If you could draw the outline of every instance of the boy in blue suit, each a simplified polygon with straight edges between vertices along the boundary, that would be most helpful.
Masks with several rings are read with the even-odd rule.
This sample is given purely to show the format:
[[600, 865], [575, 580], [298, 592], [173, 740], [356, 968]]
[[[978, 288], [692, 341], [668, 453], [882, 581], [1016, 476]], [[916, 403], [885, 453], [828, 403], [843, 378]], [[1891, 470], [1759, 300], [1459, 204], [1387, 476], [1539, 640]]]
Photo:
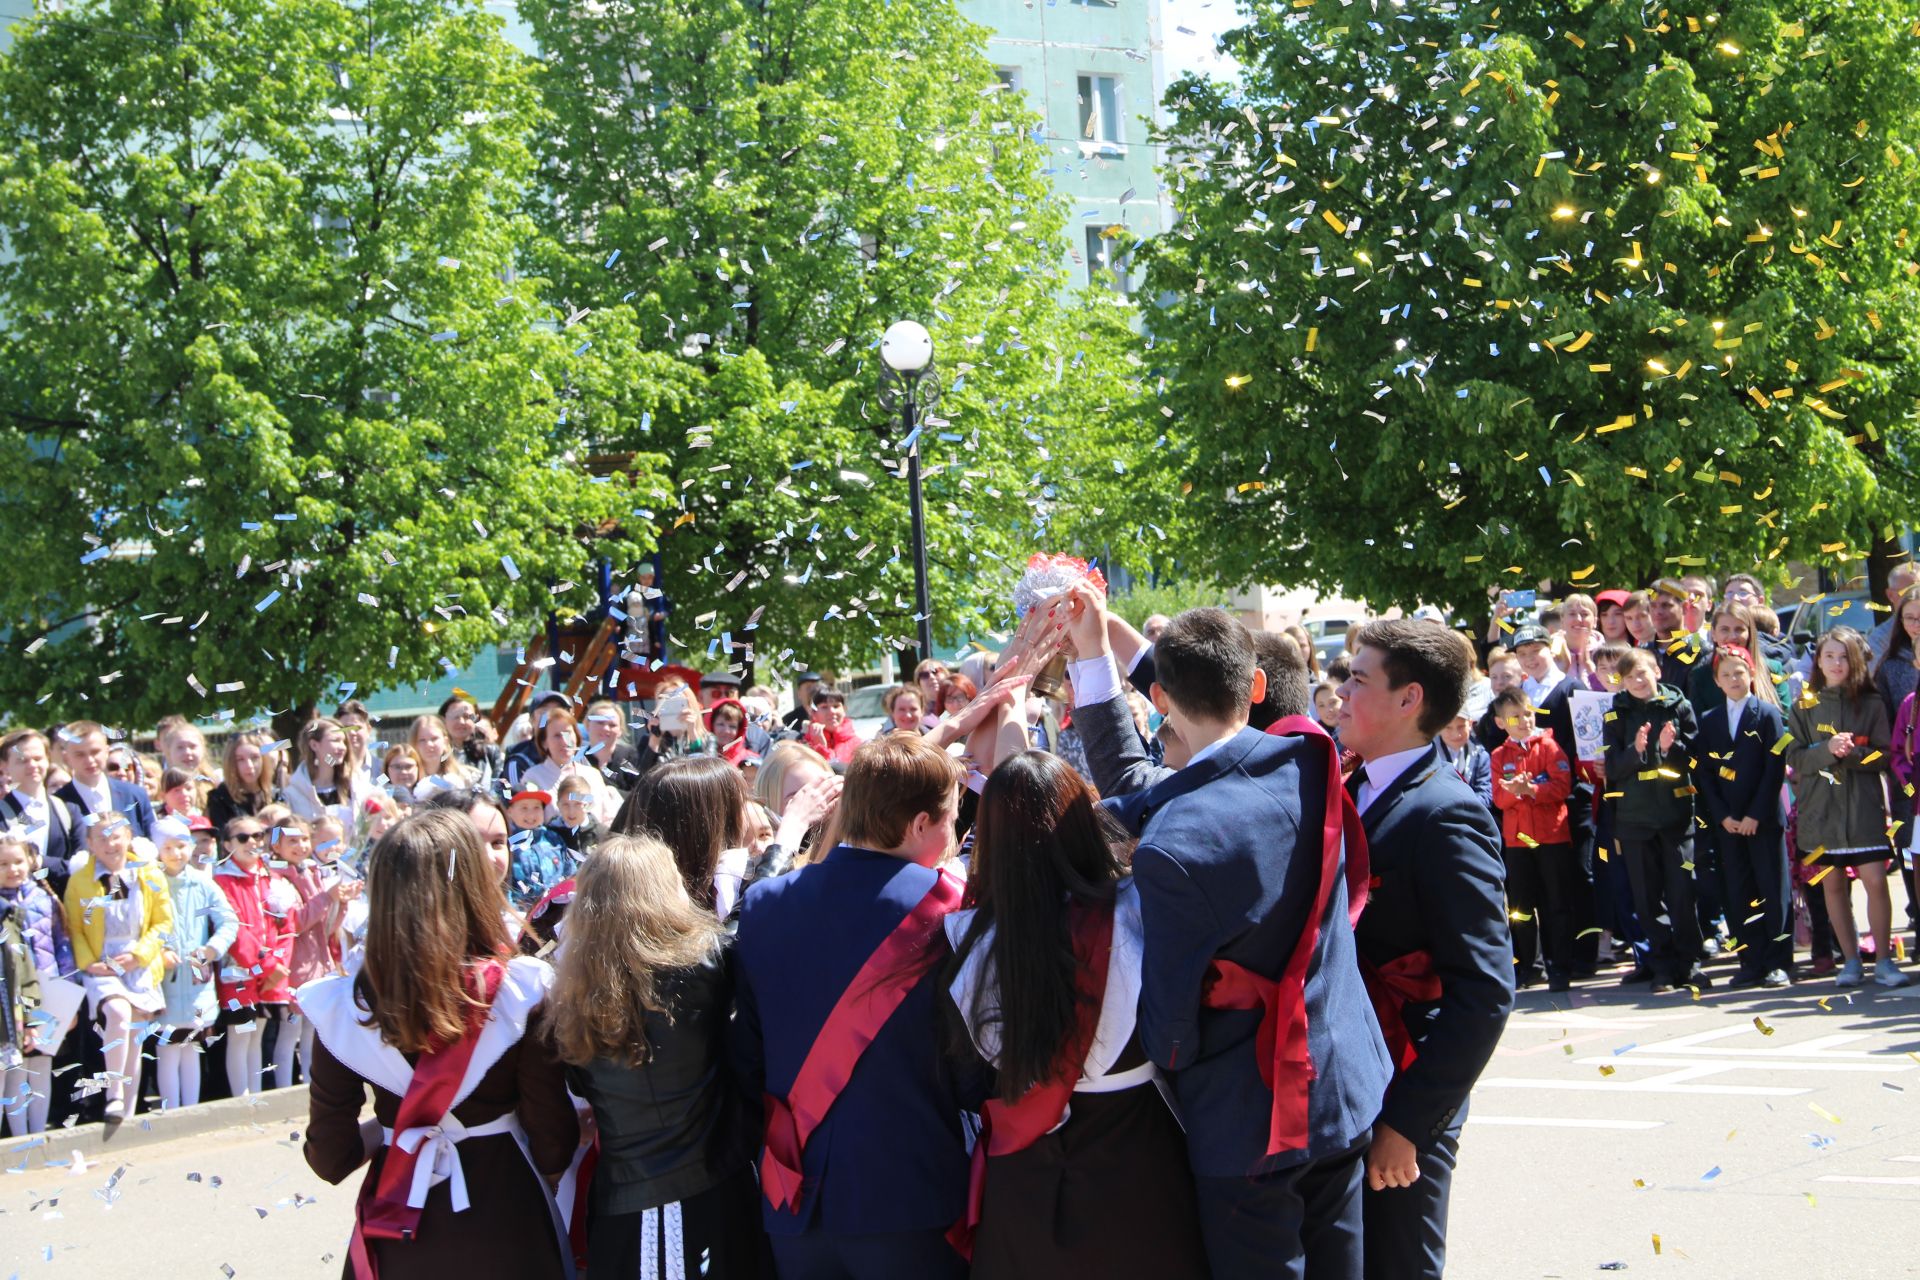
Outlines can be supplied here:
[[984, 1103], [990, 1082], [974, 1060], [949, 1057], [942, 1047], [954, 1043], [940, 970], [949, 950], [939, 919], [960, 901], [959, 884], [936, 868], [952, 851], [960, 771], [954, 759], [918, 735], [894, 734], [862, 746], [848, 766], [837, 818], [844, 840], [815, 865], [751, 886], [744, 899], [737, 938], [738, 979], [733, 1049], [740, 1078], [750, 1097], [764, 1093], [768, 1113], [761, 1163], [764, 1218], [781, 1280], [892, 1280], [896, 1277], [965, 1277], [968, 1265], [945, 1238], [967, 1209], [969, 1161], [959, 1115]]
[[106, 772], [109, 744], [104, 726], [92, 721], [74, 721], [58, 731], [63, 761], [71, 778], [54, 794], [78, 808], [83, 815], [94, 816], [115, 812], [124, 813], [132, 821], [134, 835], [152, 839], [154, 816], [148, 792], [137, 784], [112, 778]]
[[1372, 879], [1368, 903], [1355, 932], [1358, 948], [1397, 1070], [1373, 1128], [1364, 1205], [1367, 1280], [1438, 1280], [1444, 1270], [1448, 1194], [1469, 1093], [1498, 1042], [1514, 1000], [1513, 952], [1504, 894], [1500, 834], [1486, 806], [1449, 764], [1433, 738], [1460, 712], [1469, 671], [1467, 652], [1452, 633], [1427, 621], [1375, 621], [1362, 628], [1342, 698], [1342, 741], [1364, 761], [1348, 780], [1366, 829]]
[[[1209, 1264], [1216, 1280], [1258, 1276], [1358, 1278], [1361, 1272], [1361, 1161], [1391, 1068], [1359, 974], [1349, 911], [1344, 848], [1325, 839], [1326, 808], [1337, 781], [1333, 748], [1325, 736], [1275, 736], [1248, 727], [1249, 705], [1264, 701], [1264, 682], [1247, 629], [1222, 611], [1203, 608], [1174, 618], [1155, 645], [1152, 699], [1193, 753], [1187, 765], [1126, 799], [1126, 818], [1142, 829], [1132, 866], [1141, 892], [1145, 955], [1139, 1030], [1147, 1054], [1169, 1071], [1185, 1122]], [[1080, 658], [1074, 670], [1078, 719], [1120, 693], [1098, 597], [1078, 592], [1070, 631]], [[1306, 1063], [1287, 1068], [1259, 1058], [1263, 1021], [1277, 1044], [1303, 1015]], [[1297, 960], [1305, 979], [1290, 999], [1226, 1001], [1217, 993], [1234, 982], [1267, 996]]]

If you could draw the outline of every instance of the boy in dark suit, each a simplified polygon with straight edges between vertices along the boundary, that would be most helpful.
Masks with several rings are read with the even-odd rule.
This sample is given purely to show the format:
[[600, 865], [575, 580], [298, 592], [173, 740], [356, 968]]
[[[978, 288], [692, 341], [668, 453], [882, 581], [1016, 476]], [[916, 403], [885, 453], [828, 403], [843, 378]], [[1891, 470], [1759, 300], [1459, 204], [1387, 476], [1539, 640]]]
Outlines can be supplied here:
[[1435, 1280], [1443, 1274], [1448, 1197], [1470, 1090], [1497, 1045], [1514, 1000], [1513, 952], [1504, 898], [1499, 834], [1486, 807], [1444, 758], [1433, 737], [1459, 713], [1470, 669], [1466, 653], [1450, 632], [1429, 622], [1375, 621], [1361, 628], [1349, 678], [1342, 688], [1342, 742], [1364, 762], [1348, 780], [1366, 828], [1372, 878], [1370, 895], [1355, 936], [1397, 1071], [1374, 1125], [1365, 1196], [1365, 1270], [1368, 1280]]
[[123, 813], [131, 820], [134, 835], [152, 839], [154, 816], [149, 795], [137, 784], [112, 778], [106, 773], [109, 745], [104, 726], [92, 721], [74, 721], [58, 731], [63, 761], [71, 777], [55, 794], [78, 808], [83, 815], [94, 816], [115, 812]]
[[[1361, 1161], [1390, 1067], [1358, 973], [1348, 902], [1345, 848], [1325, 831], [1328, 802], [1338, 803], [1336, 756], [1324, 734], [1278, 736], [1247, 727], [1249, 705], [1264, 702], [1266, 680], [1247, 629], [1218, 609], [1201, 609], [1174, 618], [1155, 645], [1152, 700], [1193, 753], [1187, 765], [1127, 799], [1125, 818], [1142, 825], [1132, 867], [1141, 892], [1145, 955], [1139, 1030], [1147, 1054], [1169, 1071], [1186, 1126], [1209, 1265], [1217, 1280], [1246, 1276], [1359, 1277]], [[1121, 688], [1097, 596], [1079, 593], [1070, 633], [1081, 660], [1075, 666], [1076, 720], [1117, 700]], [[1136, 744], [1117, 753], [1118, 771], [1144, 781]], [[1257, 1051], [1268, 1040], [1276, 1050], [1291, 1040], [1297, 1056], [1291, 1065]]]
[[767, 1109], [761, 1165], [764, 1218], [781, 1280], [965, 1277], [968, 1265], [945, 1238], [967, 1209], [969, 1162], [959, 1114], [983, 1104], [989, 1083], [972, 1058], [952, 1059], [940, 962], [949, 952], [940, 917], [960, 902], [960, 886], [937, 867], [952, 851], [960, 771], [953, 758], [918, 735], [892, 734], [861, 747], [849, 764], [836, 821], [845, 839], [815, 865], [752, 885], [743, 901], [736, 950], [738, 978], [733, 1039], [738, 1075], [750, 1097], [764, 1094]]

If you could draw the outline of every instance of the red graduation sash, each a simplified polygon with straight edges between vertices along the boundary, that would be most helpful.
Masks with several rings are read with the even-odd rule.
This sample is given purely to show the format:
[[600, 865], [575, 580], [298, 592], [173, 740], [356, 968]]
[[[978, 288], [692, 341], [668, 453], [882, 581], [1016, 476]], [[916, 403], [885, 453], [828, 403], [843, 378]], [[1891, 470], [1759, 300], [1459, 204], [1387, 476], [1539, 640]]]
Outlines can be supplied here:
[[1417, 1049], [1407, 1032], [1402, 1014], [1405, 1004], [1414, 1001], [1428, 1002], [1440, 999], [1442, 985], [1433, 968], [1433, 959], [1427, 951], [1412, 951], [1378, 967], [1361, 960], [1361, 971], [1372, 1005], [1397, 1072], [1404, 1070], [1418, 1058]]
[[1315, 1073], [1309, 1050], [1304, 984], [1345, 846], [1350, 922], [1356, 921], [1365, 904], [1368, 868], [1364, 830], [1356, 808], [1341, 779], [1337, 747], [1319, 726], [1305, 717], [1287, 717], [1267, 730], [1268, 734], [1320, 739], [1327, 763], [1327, 792], [1324, 800], [1320, 873], [1315, 902], [1292, 954], [1279, 979], [1267, 978], [1231, 961], [1217, 958], [1210, 964], [1202, 995], [1203, 1008], [1262, 1010], [1255, 1050], [1262, 1081], [1273, 1093], [1267, 1155], [1306, 1148], [1309, 1140], [1309, 1087]]
[[981, 1217], [988, 1158], [1023, 1151], [1061, 1122], [1092, 1046], [1105, 995], [1114, 923], [1114, 903], [1086, 904], [1076, 899], [1068, 905], [1069, 927], [1076, 963], [1077, 1020], [1049, 1078], [1030, 1086], [1015, 1103], [990, 1098], [983, 1107], [981, 1128], [972, 1151], [967, 1214], [950, 1229], [946, 1237], [956, 1250], [971, 1261], [973, 1237]]
[[[491, 960], [467, 972], [470, 994], [483, 1001], [482, 1007], [469, 1010], [465, 1034], [452, 1043], [432, 1047], [417, 1059], [406, 1094], [402, 1098], [392, 1129], [396, 1135], [412, 1128], [436, 1125], [447, 1115], [474, 1054], [506, 967]], [[406, 1204], [421, 1149], [409, 1152], [394, 1144], [388, 1145], [378, 1178], [365, 1179], [356, 1203], [355, 1222], [350, 1247], [350, 1260], [356, 1280], [378, 1280], [378, 1270], [366, 1241], [370, 1239], [413, 1240], [422, 1211]]]
[[762, 1192], [775, 1208], [797, 1213], [802, 1193], [804, 1145], [847, 1085], [860, 1057], [924, 973], [910, 967], [941, 928], [942, 918], [961, 903], [963, 885], [945, 872], [939, 872], [932, 887], [880, 944], [845, 989], [822, 1026], [785, 1098], [766, 1093], [764, 1143], [760, 1166]]

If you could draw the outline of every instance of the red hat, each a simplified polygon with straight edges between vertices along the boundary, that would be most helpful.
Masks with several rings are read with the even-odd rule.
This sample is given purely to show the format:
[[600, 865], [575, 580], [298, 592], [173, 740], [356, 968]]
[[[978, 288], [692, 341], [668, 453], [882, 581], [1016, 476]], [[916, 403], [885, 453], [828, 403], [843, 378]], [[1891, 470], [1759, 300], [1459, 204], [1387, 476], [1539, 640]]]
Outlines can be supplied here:
[[554, 801], [549, 793], [539, 790], [524, 790], [514, 794], [510, 800], [509, 805], [516, 804], [524, 800], [537, 800], [544, 806], [551, 805]]
[[211, 831], [215, 829], [210, 819], [204, 814], [192, 814], [186, 819], [188, 828], [193, 831]]
[[1597, 605], [1609, 605], [1624, 608], [1628, 602], [1631, 593], [1622, 589], [1614, 589], [1597, 592], [1594, 597]]

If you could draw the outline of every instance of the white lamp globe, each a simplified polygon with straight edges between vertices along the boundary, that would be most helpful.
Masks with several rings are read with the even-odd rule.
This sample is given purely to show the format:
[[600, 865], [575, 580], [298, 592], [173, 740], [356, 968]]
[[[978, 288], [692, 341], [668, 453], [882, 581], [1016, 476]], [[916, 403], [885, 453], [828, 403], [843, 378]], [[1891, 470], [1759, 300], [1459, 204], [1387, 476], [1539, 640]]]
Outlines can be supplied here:
[[910, 374], [921, 372], [930, 364], [933, 356], [933, 343], [930, 333], [922, 324], [908, 319], [894, 323], [885, 331], [881, 344], [881, 356], [886, 365], [897, 373]]

